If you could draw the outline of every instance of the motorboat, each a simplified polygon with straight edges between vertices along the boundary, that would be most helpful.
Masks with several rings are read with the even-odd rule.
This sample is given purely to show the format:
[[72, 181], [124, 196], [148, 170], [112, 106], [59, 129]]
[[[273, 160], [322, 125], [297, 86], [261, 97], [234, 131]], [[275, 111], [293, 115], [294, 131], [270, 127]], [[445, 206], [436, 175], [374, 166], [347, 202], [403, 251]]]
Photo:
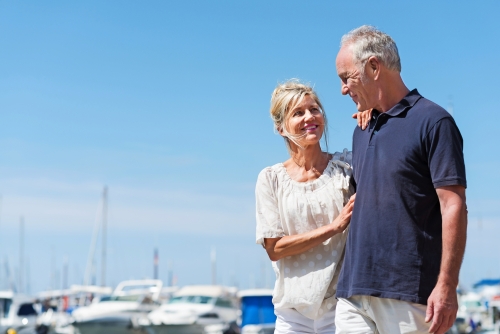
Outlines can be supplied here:
[[149, 333], [160, 334], [199, 334], [205, 333], [205, 327], [212, 325], [224, 325], [233, 323], [235, 324], [239, 315], [239, 310], [237, 306], [237, 302], [236, 289], [220, 286], [206, 286], [198, 285], [196, 286], [186, 286], [178, 290], [169, 301], [161, 305], [161, 307], [147, 315], [147, 317], [137, 318], [136, 327], [144, 329]]
[[161, 306], [159, 298], [162, 291], [162, 280], [128, 280], [120, 283], [110, 296], [105, 296], [95, 300], [91, 305], [77, 308], [72, 313], [72, 323], [76, 334], [117, 334], [134, 333], [131, 323], [133, 317], [145, 315]]
[[69, 289], [49, 290], [39, 292], [36, 296], [41, 305], [41, 312], [37, 320], [37, 334], [74, 334], [74, 329], [71, 323], [72, 321], [71, 312], [78, 307], [88, 305], [93, 301], [96, 302], [104, 296], [108, 296], [112, 294], [113, 290], [111, 287], [107, 287], [91, 285], [86, 286], [78, 285], [72, 285]]
[[17, 295], [12, 291], [0, 291], [0, 333], [5, 333], [10, 332], [19, 334], [28, 333], [34, 333], [36, 325], [36, 321], [38, 314], [34, 299], [26, 296]]
[[240, 325], [242, 334], [273, 334], [275, 329], [276, 316], [274, 312], [274, 306], [272, 302], [272, 296], [273, 290], [269, 289], [251, 289], [247, 290], [243, 290], [239, 291], [238, 296], [240, 300], [241, 314], [241, 321]]

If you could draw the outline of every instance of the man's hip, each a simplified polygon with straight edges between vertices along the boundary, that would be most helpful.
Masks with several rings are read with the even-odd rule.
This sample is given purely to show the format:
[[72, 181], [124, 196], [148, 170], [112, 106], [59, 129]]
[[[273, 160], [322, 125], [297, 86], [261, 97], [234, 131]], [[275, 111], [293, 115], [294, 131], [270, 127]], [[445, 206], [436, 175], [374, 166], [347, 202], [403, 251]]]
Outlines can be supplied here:
[[426, 306], [419, 304], [393, 299], [356, 295], [349, 298], [339, 298], [337, 306], [335, 321], [337, 331], [336, 334], [353, 334], [357, 333], [361, 334], [374, 333], [390, 334], [397, 333], [424, 333], [428, 334], [430, 323], [425, 323]]

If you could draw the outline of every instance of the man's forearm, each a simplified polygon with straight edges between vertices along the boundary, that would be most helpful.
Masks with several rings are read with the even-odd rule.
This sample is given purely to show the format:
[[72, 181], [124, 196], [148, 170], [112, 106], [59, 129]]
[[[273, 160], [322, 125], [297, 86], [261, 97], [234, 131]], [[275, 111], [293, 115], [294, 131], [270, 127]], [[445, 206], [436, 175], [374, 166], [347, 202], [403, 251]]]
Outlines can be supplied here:
[[456, 287], [458, 284], [459, 273], [465, 249], [467, 225], [467, 212], [465, 200], [465, 189], [453, 187], [446, 187], [445, 191], [438, 192], [440, 198], [442, 215], [442, 252], [440, 273], [438, 279], [438, 284], [444, 284]]

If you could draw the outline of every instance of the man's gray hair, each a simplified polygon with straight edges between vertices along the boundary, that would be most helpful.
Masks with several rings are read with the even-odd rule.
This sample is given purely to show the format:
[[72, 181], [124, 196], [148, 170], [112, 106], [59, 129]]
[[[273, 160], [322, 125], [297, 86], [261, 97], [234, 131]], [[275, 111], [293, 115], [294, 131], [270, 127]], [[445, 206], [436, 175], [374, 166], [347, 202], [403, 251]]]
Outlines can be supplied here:
[[374, 56], [378, 58], [388, 69], [401, 72], [401, 62], [396, 44], [390, 36], [374, 27], [368, 25], [364, 25], [349, 32], [342, 37], [341, 42], [341, 48], [345, 45], [350, 45], [354, 57], [354, 61], [360, 66], [364, 66], [369, 57]]

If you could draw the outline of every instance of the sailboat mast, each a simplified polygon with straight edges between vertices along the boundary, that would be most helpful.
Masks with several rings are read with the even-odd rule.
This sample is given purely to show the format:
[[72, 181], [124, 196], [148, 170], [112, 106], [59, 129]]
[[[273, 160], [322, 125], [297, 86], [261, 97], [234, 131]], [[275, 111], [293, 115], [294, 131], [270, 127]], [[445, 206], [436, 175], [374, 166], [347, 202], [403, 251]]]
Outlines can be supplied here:
[[[94, 227], [89, 254], [87, 258], [87, 263], [84, 276], [83, 285], [96, 284], [92, 281], [95, 277], [95, 253], [96, 251], [99, 232], [101, 229], [101, 225], [102, 221], [101, 216], [104, 211], [103, 207], [107, 205], [101, 201], [97, 211], [96, 212], [95, 222]], [[84, 300], [82, 297], [80, 306], [84, 306]]]
[[216, 251], [215, 247], [212, 247], [211, 254], [211, 259], [212, 277], [212, 285], [216, 285]]
[[155, 248], [154, 251], [154, 271], [153, 275], [154, 279], [158, 279], [159, 277], [158, 269], [159, 265], [159, 261], [158, 248]]
[[19, 280], [18, 289], [20, 293], [24, 292], [24, 262], [24, 220], [22, 216], [21, 215], [20, 222], [20, 248], [19, 257]]
[[102, 248], [101, 271], [101, 286], [106, 286], [106, 266], [107, 252], [106, 254], [107, 246], [107, 203], [108, 189], [105, 185], [103, 192], [103, 196], [102, 219]]

